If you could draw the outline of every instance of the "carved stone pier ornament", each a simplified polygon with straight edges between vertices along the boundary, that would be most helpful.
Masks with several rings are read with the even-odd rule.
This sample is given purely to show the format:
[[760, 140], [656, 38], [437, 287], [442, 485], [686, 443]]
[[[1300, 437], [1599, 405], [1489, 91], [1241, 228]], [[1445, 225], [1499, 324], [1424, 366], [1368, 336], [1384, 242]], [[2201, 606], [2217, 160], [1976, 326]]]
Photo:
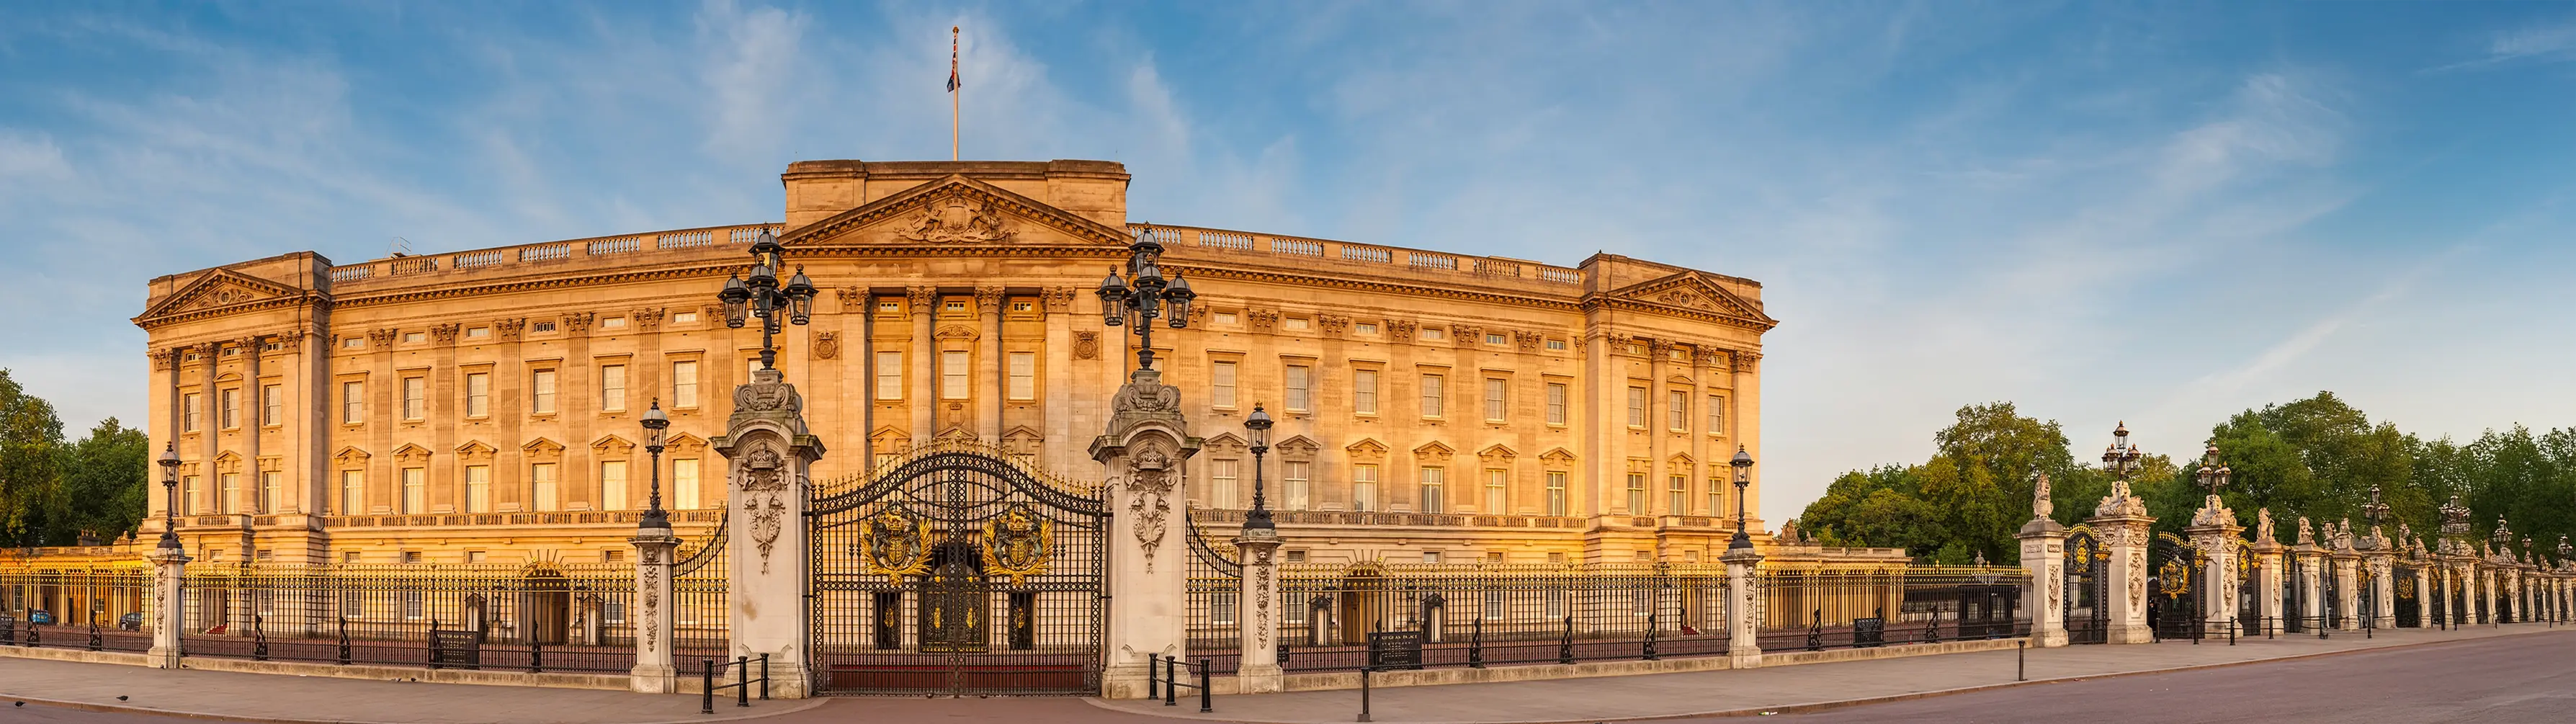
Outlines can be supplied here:
[[1170, 509], [1168, 498], [1174, 487], [1169, 457], [1156, 447], [1147, 447], [1135, 456], [1130, 466], [1128, 487], [1130, 494], [1128, 508], [1137, 515], [1132, 533], [1142, 546], [1146, 570], [1152, 572], [1156, 553], [1168, 529], [1167, 519]]
[[2262, 543], [2277, 543], [2275, 536], [2275, 523], [2267, 507], [2258, 508], [2256, 541]]
[[789, 507], [783, 498], [788, 486], [784, 459], [764, 440], [746, 456], [744, 464], [745, 469], [740, 485], [743, 494], [743, 506], [751, 515], [751, 531], [762, 560], [762, 569], [765, 574], [769, 568], [772, 549], [782, 531], [785, 514]]
[[1006, 230], [1004, 218], [986, 202], [961, 195], [954, 195], [934, 201], [911, 219], [909, 223], [895, 233], [902, 238], [929, 243], [972, 243], [1001, 241], [1012, 236], [1013, 232]]
[[2053, 502], [2051, 498], [2051, 483], [2048, 476], [2044, 471], [2037, 474], [2034, 486], [2034, 494], [2033, 507], [2034, 519], [2047, 519], [2053, 514]]

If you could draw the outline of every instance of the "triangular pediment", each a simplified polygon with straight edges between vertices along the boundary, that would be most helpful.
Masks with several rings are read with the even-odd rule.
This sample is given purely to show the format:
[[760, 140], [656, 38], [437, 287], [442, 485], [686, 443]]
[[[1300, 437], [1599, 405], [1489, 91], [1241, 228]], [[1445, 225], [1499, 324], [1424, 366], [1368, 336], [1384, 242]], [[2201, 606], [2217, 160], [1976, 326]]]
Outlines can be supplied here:
[[300, 296], [299, 290], [274, 282], [227, 269], [218, 268], [198, 277], [179, 290], [147, 309], [137, 320], [149, 319], [184, 312], [190, 312], [238, 306], [281, 297]]
[[1570, 463], [1576, 459], [1575, 455], [1560, 447], [1551, 449], [1541, 455], [1541, 460], [1557, 464]]
[[1734, 293], [1697, 271], [1685, 271], [1611, 291], [1606, 295], [1612, 298], [1653, 307], [1711, 315], [1758, 325], [1766, 330], [1778, 321], [1768, 316], [1755, 304]]
[[1456, 450], [1440, 442], [1434, 441], [1413, 449], [1412, 453], [1418, 458], [1424, 458], [1438, 460], [1447, 460]]
[[1054, 246], [1124, 246], [1130, 242], [1127, 232], [964, 175], [950, 175], [894, 194], [789, 231], [780, 238], [788, 246], [940, 246], [975, 245]]

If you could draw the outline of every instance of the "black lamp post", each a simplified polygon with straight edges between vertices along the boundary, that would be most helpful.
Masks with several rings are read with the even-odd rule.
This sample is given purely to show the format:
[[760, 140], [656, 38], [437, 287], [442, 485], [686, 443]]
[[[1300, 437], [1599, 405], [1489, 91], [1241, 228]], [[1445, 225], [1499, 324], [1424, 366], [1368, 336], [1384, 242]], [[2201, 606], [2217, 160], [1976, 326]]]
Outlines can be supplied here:
[[2389, 512], [2389, 506], [2382, 502], [2381, 495], [2381, 487], [2374, 483], [2369, 489], [2369, 502], [2361, 507], [2376, 539], [2380, 524]]
[[175, 443], [170, 443], [165, 447], [165, 451], [156, 461], [163, 469], [165, 473], [164, 486], [167, 493], [168, 503], [165, 509], [165, 529], [158, 543], [158, 548], [173, 551], [182, 550], [184, 546], [175, 532], [176, 523], [175, 514], [179, 501], [177, 490], [178, 481], [177, 469], [181, 462], [175, 451]]
[[2112, 473], [2117, 481], [2126, 481], [2129, 474], [2141, 466], [2142, 453], [2139, 447], [2128, 442], [2129, 432], [2122, 421], [2118, 424], [2114, 432], [2115, 442], [2107, 448], [2102, 458], [2106, 472]]
[[[1096, 292], [1103, 302], [1103, 321], [1108, 326], [1131, 326], [1139, 336], [1138, 370], [1151, 369], [1154, 355], [1151, 344], [1152, 319], [1168, 315], [1168, 326], [1175, 329], [1186, 328], [1190, 302], [1196, 295], [1177, 274], [1166, 282], [1157, 265], [1163, 246], [1153, 239], [1153, 229], [1137, 230], [1125, 278], [1115, 269], [1103, 279]], [[1167, 315], [1162, 308], [1167, 302], [1169, 307]]]
[[1267, 510], [1264, 494], [1264, 481], [1263, 458], [1269, 448], [1270, 430], [1274, 423], [1259, 403], [1244, 422], [1250, 439], [1249, 449], [1255, 460], [1255, 486], [1252, 499], [1252, 508], [1246, 513], [1245, 529], [1274, 529], [1275, 525], [1271, 511]]
[[782, 311], [788, 316], [787, 321], [797, 325], [807, 325], [816, 289], [799, 267], [782, 289], [775, 274], [782, 264], [783, 247], [768, 230], [762, 229], [749, 250], [755, 261], [748, 278], [730, 277], [718, 295], [726, 309], [728, 328], [739, 328], [745, 326], [747, 316], [756, 316], [762, 321], [763, 339], [760, 356], [764, 369], [774, 369], [775, 354], [774, 336], [783, 329], [779, 317]]
[[[2196, 473], [2199, 485], [2208, 491], [2209, 495], [2215, 496], [2228, 485], [2232, 476], [2232, 470], [2219, 462], [2219, 448], [2212, 442], [2206, 448], [2203, 462]], [[2137, 453], [2132, 447], [2124, 459], [2134, 459]]]
[[659, 478], [659, 457], [665, 448], [664, 430], [670, 425], [668, 418], [658, 406], [658, 398], [654, 398], [651, 404], [641, 418], [640, 423], [647, 432], [646, 448], [650, 457], [651, 466], [648, 509], [643, 515], [638, 528], [652, 528], [667, 529], [671, 527], [667, 513], [663, 508]]
[[2496, 553], [2509, 555], [2513, 536], [2508, 526], [2505, 516], [2499, 515], [2498, 521], [2495, 528], [2491, 533], [2490, 540]]
[[1744, 549], [1748, 550], [1754, 547], [1747, 530], [1745, 503], [1745, 497], [1750, 481], [1750, 470], [1754, 463], [1753, 459], [1741, 444], [1739, 449], [1729, 463], [1735, 472], [1733, 482], [1738, 498], [1735, 531], [1728, 546], [1730, 550]]

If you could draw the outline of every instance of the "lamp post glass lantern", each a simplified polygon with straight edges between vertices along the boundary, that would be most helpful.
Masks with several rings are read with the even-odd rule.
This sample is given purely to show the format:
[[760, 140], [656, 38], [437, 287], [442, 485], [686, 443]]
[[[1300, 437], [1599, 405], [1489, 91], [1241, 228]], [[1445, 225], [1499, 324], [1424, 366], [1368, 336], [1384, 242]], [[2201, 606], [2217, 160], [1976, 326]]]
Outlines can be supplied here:
[[2128, 442], [2129, 433], [2123, 420], [2114, 430], [2114, 443], [2108, 447], [2102, 457], [2105, 469], [2113, 474], [2116, 480], [2126, 481], [2130, 473], [2140, 468], [2143, 455], [2139, 447]]
[[176, 550], [182, 549], [183, 545], [175, 532], [176, 523], [175, 513], [179, 503], [177, 469], [181, 462], [175, 450], [175, 443], [170, 443], [156, 461], [164, 469], [164, 481], [167, 503], [165, 507], [165, 529], [159, 540], [157, 548]]
[[1267, 509], [1264, 494], [1264, 476], [1263, 459], [1269, 447], [1270, 430], [1274, 424], [1261, 404], [1256, 403], [1255, 408], [1243, 422], [1249, 437], [1249, 450], [1254, 458], [1255, 486], [1253, 492], [1251, 509], [1247, 512], [1244, 527], [1248, 529], [1264, 529], [1275, 528], [1272, 513]]
[[776, 354], [773, 337], [782, 330], [782, 322], [805, 326], [810, 318], [812, 300], [817, 291], [800, 266], [782, 288], [776, 273], [783, 264], [783, 247], [769, 230], [763, 228], [748, 251], [755, 259], [748, 278], [732, 275], [718, 294], [725, 307], [727, 328], [745, 327], [748, 317], [757, 317], [761, 322], [763, 335], [760, 356], [764, 369], [774, 369]]
[[1739, 449], [1729, 463], [1734, 472], [1733, 483], [1737, 493], [1736, 520], [1735, 531], [1729, 543], [1729, 549], [1752, 549], [1753, 545], [1746, 527], [1745, 499], [1750, 480], [1749, 473], [1754, 461], [1745, 448], [1739, 444]]
[[666, 529], [671, 528], [667, 512], [663, 509], [659, 475], [659, 456], [665, 449], [664, 431], [670, 424], [666, 414], [658, 407], [658, 398], [654, 398], [650, 406], [639, 422], [647, 432], [647, 449], [651, 465], [648, 507], [639, 523], [639, 528], [657, 528]]
[[1137, 229], [1124, 277], [1114, 268], [1101, 282], [1095, 293], [1102, 299], [1103, 323], [1109, 326], [1129, 326], [1138, 336], [1138, 370], [1151, 369], [1154, 356], [1151, 339], [1154, 318], [1165, 317], [1170, 328], [1186, 328], [1191, 303], [1195, 296], [1188, 283], [1176, 274], [1166, 281], [1157, 264], [1164, 247], [1154, 238], [1153, 228]]

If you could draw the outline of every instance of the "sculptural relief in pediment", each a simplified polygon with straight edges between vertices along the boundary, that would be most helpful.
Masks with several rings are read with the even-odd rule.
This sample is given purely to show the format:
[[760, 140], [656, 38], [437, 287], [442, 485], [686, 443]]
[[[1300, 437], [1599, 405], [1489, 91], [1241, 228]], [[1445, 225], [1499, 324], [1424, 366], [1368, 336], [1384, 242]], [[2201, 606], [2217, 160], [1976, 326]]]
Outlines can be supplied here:
[[961, 176], [953, 176], [902, 191], [789, 231], [780, 240], [791, 246], [866, 244], [976, 245], [981, 244], [1073, 245], [1125, 245], [1126, 232], [985, 182]]
[[913, 213], [895, 232], [897, 237], [927, 243], [986, 243], [1007, 240], [1015, 234], [1008, 227], [1011, 223], [988, 202], [961, 194], [953, 194], [931, 201], [927, 207]]

